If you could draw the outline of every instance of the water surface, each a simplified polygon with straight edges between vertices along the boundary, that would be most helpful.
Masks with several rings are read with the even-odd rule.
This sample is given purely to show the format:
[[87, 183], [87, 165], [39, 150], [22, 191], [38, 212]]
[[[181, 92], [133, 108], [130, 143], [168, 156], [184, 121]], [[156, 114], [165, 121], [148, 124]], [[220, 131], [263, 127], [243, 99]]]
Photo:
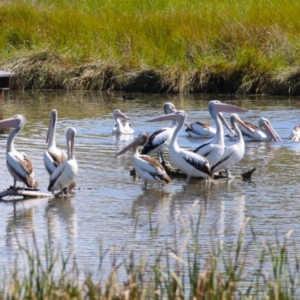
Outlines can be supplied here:
[[[47, 192], [48, 176], [43, 164], [43, 152], [46, 146], [46, 135], [51, 108], [58, 109], [57, 147], [65, 148], [65, 134], [67, 126], [74, 126], [78, 132], [75, 141], [75, 154], [80, 169], [76, 180], [78, 188], [70, 200], [44, 198], [17, 202], [1, 202], [0, 229], [0, 258], [3, 266], [10, 267], [18, 252], [17, 237], [21, 242], [30, 241], [33, 228], [40, 248], [48, 241], [53, 245], [59, 245], [64, 253], [75, 256], [80, 268], [95, 271], [97, 267], [100, 242], [104, 249], [114, 246], [117, 252], [123, 255], [132, 248], [141, 254], [147, 250], [149, 256], [166, 243], [181, 247], [186, 237], [186, 231], [183, 225], [183, 219], [188, 225], [191, 215], [195, 217], [201, 215], [201, 246], [204, 256], [209, 253], [212, 237], [214, 242], [226, 247], [234, 243], [246, 219], [250, 217], [252, 226], [259, 240], [276, 240], [276, 234], [281, 238], [290, 230], [295, 231], [292, 236], [296, 243], [300, 243], [300, 215], [298, 191], [298, 170], [300, 162], [300, 144], [288, 140], [292, 128], [299, 123], [300, 105], [297, 98], [248, 97], [195, 95], [151, 95], [137, 94], [134, 101], [124, 101], [118, 93], [48, 91], [38, 92], [26, 92], [10, 91], [5, 94], [5, 102], [2, 106], [1, 117], [6, 118], [18, 114], [24, 114], [27, 119], [26, 126], [16, 139], [16, 148], [27, 153], [34, 163], [36, 177], [40, 184], [41, 191]], [[172, 101], [177, 108], [187, 110], [189, 123], [198, 120], [213, 124], [207, 109], [208, 100], [219, 99], [250, 109], [248, 113], [243, 114], [242, 119], [256, 123], [258, 118], [262, 116], [267, 117], [282, 138], [282, 142], [273, 143], [265, 142], [246, 143], [246, 153], [244, 159], [232, 170], [232, 174], [237, 175], [255, 167], [256, 170], [251, 181], [235, 180], [216, 182], [209, 186], [194, 179], [188, 187], [183, 179], [175, 179], [162, 189], [157, 185], [150, 186], [148, 190], [142, 190], [142, 181], [136, 181], [128, 174], [132, 166], [130, 152], [115, 159], [115, 153], [131, 142], [133, 138], [143, 131], [153, 132], [169, 123], [144, 123], [147, 119], [163, 114], [163, 102]], [[114, 122], [112, 115], [116, 107], [132, 118], [135, 134], [128, 136], [114, 136], [111, 132]], [[0, 175], [2, 188], [8, 187], [13, 181], [5, 166], [5, 144], [8, 131], [0, 136]], [[179, 137], [179, 146], [189, 148], [196, 148], [203, 140], [188, 138], [183, 130]], [[104, 263], [104, 268], [110, 269], [111, 262], [108, 257]], [[250, 229], [246, 229], [249, 235]]]

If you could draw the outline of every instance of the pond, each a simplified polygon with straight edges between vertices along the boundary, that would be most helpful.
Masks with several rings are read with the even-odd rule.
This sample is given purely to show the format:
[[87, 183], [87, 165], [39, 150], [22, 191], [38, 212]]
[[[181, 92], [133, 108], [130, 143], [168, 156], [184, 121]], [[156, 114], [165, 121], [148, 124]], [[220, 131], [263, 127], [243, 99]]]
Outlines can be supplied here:
[[[155, 95], [137, 94], [134, 100], [123, 101], [122, 94], [80, 91], [53, 91], [31, 92], [10, 91], [5, 94], [5, 101], [1, 108], [1, 118], [7, 118], [17, 114], [26, 115], [27, 122], [23, 130], [17, 137], [15, 143], [18, 150], [26, 152], [32, 160], [35, 168], [35, 177], [40, 182], [40, 191], [47, 192], [49, 178], [43, 163], [43, 153], [46, 147], [46, 136], [51, 109], [58, 109], [57, 147], [65, 149], [65, 135], [67, 126], [74, 126], [78, 132], [75, 138], [75, 155], [80, 169], [76, 180], [78, 188], [69, 200], [58, 198], [45, 198], [15, 202], [1, 202], [0, 229], [0, 257], [3, 267], [10, 268], [18, 253], [18, 242], [30, 241], [34, 230], [38, 246], [42, 248], [46, 242], [59, 247], [68, 255], [76, 257], [78, 265], [85, 270], [95, 271], [98, 265], [100, 244], [104, 250], [114, 246], [117, 254], [124, 255], [131, 249], [141, 254], [146, 250], [150, 256], [165, 243], [181, 247], [186, 237], [184, 222], [188, 223], [191, 215], [196, 216], [201, 215], [201, 245], [204, 255], [208, 254], [212, 241], [226, 247], [234, 243], [245, 221], [250, 218], [251, 226], [259, 240], [275, 241], [277, 237], [284, 237], [288, 231], [293, 230], [292, 239], [300, 245], [300, 209], [298, 191], [300, 156], [300, 143], [289, 141], [290, 131], [299, 123], [300, 103], [297, 98], [247, 97], [212, 95]], [[230, 171], [234, 176], [256, 167], [251, 181], [234, 180], [215, 182], [208, 186], [195, 179], [187, 186], [184, 179], [173, 179], [170, 184], [161, 188], [157, 185], [152, 185], [146, 190], [142, 190], [142, 181], [135, 181], [129, 174], [132, 164], [130, 152], [115, 158], [115, 154], [141, 132], [146, 131], [150, 133], [167, 125], [166, 123], [145, 123], [149, 119], [163, 114], [163, 104], [167, 101], [173, 102], [177, 108], [188, 112], [188, 122], [201, 121], [214, 125], [207, 110], [208, 101], [214, 99], [226, 101], [246, 108], [250, 111], [241, 115], [242, 119], [256, 123], [260, 116], [267, 117], [281, 137], [283, 142], [250, 142], [246, 144], [246, 153], [242, 161]], [[117, 107], [132, 119], [135, 134], [127, 136], [112, 135], [113, 112]], [[5, 165], [5, 146], [8, 130], [0, 137], [0, 176], [3, 189], [14, 183]], [[179, 146], [186, 148], [195, 148], [205, 140], [188, 138], [182, 130], [179, 136]], [[111, 263], [108, 257], [104, 262], [104, 269], [110, 270]]]

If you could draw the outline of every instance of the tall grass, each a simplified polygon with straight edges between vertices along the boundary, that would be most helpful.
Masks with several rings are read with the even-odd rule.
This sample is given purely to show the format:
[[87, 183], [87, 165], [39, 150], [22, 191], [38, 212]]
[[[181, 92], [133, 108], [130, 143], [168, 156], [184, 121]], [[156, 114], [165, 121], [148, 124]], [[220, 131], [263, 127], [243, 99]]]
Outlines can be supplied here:
[[279, 0], [262, 1], [258, 0], [245, 1], [215, 0], [190, 1], [178, 0], [148, 0], [144, 1], [130, 0], [75, 0], [71, 1], [61, 0], [7, 0], [0, 3], [0, 52], [2, 62], [9, 58], [21, 56], [25, 53], [33, 53], [44, 51], [57, 54], [73, 66], [99, 61], [130, 69], [155, 69], [162, 72], [167, 69], [179, 70], [183, 71], [207, 68], [226, 77], [235, 70], [242, 72], [246, 70], [248, 77], [240, 79], [238, 73], [231, 74], [247, 84], [256, 77], [274, 72], [278, 75], [298, 67], [300, 60], [299, 52], [300, 42], [300, 5], [297, 1]]
[[[300, 272], [297, 252], [290, 240], [291, 232], [287, 233], [282, 242], [279, 237], [274, 245], [269, 242], [259, 243], [256, 239], [254, 231], [247, 237], [243, 228], [235, 244], [229, 248], [211, 244], [210, 255], [206, 256], [201, 252], [200, 234], [201, 230], [201, 213], [195, 213], [196, 205], [191, 209], [190, 220], [181, 220], [181, 224], [186, 232], [186, 237], [181, 245], [174, 241], [174, 245], [164, 244], [151, 260], [144, 254], [132, 250], [121, 256], [117, 256], [114, 248], [108, 246], [105, 251], [101, 245], [99, 253], [98, 273], [94, 274], [81, 270], [76, 261], [64, 256], [61, 251], [46, 243], [44, 250], [38, 249], [33, 231], [32, 244], [23, 245], [19, 244], [20, 254], [22, 258], [21, 262], [16, 261], [14, 271], [10, 275], [0, 276], [0, 298], [11, 299], [153, 299], [260, 299], [299, 299], [300, 285], [299, 279]], [[103, 269], [103, 261], [111, 261], [110, 270]], [[154, 242], [156, 237], [153, 226], [149, 226], [150, 234]], [[21, 265], [27, 266], [22, 270]]]

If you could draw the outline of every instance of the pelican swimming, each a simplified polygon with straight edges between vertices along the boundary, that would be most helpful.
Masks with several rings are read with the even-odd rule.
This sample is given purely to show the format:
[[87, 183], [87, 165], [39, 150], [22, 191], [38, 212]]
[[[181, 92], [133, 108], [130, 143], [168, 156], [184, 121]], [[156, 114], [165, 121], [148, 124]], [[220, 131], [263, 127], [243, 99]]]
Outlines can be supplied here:
[[293, 131], [292, 131], [289, 139], [292, 141], [299, 141], [300, 139], [300, 125], [298, 125], [294, 127]]
[[194, 152], [206, 157], [210, 164], [212, 166], [220, 160], [223, 155], [225, 147], [224, 135], [223, 126], [218, 113], [223, 112], [229, 112], [233, 113], [242, 112], [246, 112], [247, 110], [234, 105], [223, 103], [217, 100], [210, 101], [208, 106], [210, 114], [214, 121], [215, 121], [217, 130], [215, 136], [208, 142], [201, 145], [194, 150]]
[[[165, 127], [161, 129], [156, 131], [152, 134], [150, 136], [148, 140], [148, 141], [143, 148], [141, 153], [146, 155], [147, 154], [158, 153], [161, 162], [165, 160], [162, 153], [163, 151], [168, 149], [171, 138], [176, 127], [176, 122], [172, 121], [171, 127]], [[164, 110], [165, 114], [167, 114], [172, 113], [177, 111], [174, 105], [175, 104], [169, 103], [171, 102], [166, 102], [164, 105]]]
[[0, 121], [0, 128], [8, 128], [15, 127], [10, 133], [7, 140], [6, 153], [6, 164], [9, 172], [13, 178], [14, 181], [13, 188], [16, 188], [16, 182], [18, 181], [23, 182], [23, 184], [30, 188], [35, 189], [37, 188], [39, 184], [34, 178], [34, 170], [32, 162], [26, 154], [22, 152], [17, 151], [14, 146], [14, 140], [16, 136], [23, 128], [26, 122], [25, 116], [21, 115], [15, 115], [14, 117], [6, 119]]
[[[250, 134], [249, 132], [242, 128], [241, 129], [245, 142], [254, 141], [281, 141], [280, 137], [271, 124], [267, 118], [261, 117], [258, 121], [258, 125], [248, 122], [243, 122], [250, 128], [251, 128], [252, 133]], [[231, 140], [235, 140], [238, 138], [235, 136], [229, 136], [230, 141]]]
[[226, 175], [229, 179], [231, 176], [230, 171], [229, 169], [234, 165], [238, 163], [244, 157], [245, 149], [245, 143], [240, 129], [239, 126], [243, 127], [247, 131], [250, 133], [252, 132], [250, 128], [243, 122], [237, 114], [232, 114], [230, 117], [230, 121], [233, 128], [236, 133], [237, 137], [237, 142], [234, 144], [230, 146], [225, 148], [223, 155], [219, 161], [214, 165], [211, 167], [211, 171], [214, 173], [219, 171], [223, 169], [225, 169]]
[[78, 166], [76, 160], [74, 156], [74, 140], [76, 133], [75, 127], [69, 127], [66, 133], [67, 155], [67, 159], [58, 166], [53, 172], [50, 176], [50, 182], [48, 187], [48, 191], [53, 191], [53, 195], [56, 190], [62, 191], [61, 192], [64, 197], [63, 191], [66, 187], [67, 191], [67, 195], [69, 195], [69, 186], [73, 181], [78, 172]]
[[210, 166], [208, 160], [202, 156], [190, 151], [180, 148], [177, 141], [178, 135], [180, 131], [186, 122], [187, 114], [183, 111], [179, 111], [154, 118], [146, 122], [153, 122], [160, 121], [169, 120], [177, 122], [177, 125], [173, 133], [169, 146], [169, 150], [170, 158], [173, 164], [184, 173], [187, 175], [187, 183], [191, 182], [190, 181], [191, 177], [196, 177], [211, 178], [212, 174], [210, 170]]
[[134, 129], [132, 128], [130, 123], [128, 121], [130, 118], [126, 116], [127, 115], [123, 113], [118, 109], [117, 108], [114, 112], [113, 116], [116, 123], [112, 130], [113, 133], [120, 134], [132, 134], [134, 133]]
[[[190, 137], [197, 138], [212, 138], [216, 135], [217, 129], [209, 125], [209, 124], [197, 121], [190, 124], [187, 124], [186, 132]], [[235, 134], [234, 133], [230, 127], [226, 120], [223, 116], [222, 113], [218, 113], [218, 116], [222, 122], [230, 132], [231, 134]]]
[[149, 137], [149, 133], [143, 132], [131, 143], [120, 151], [115, 155], [116, 157], [122, 154], [131, 149], [132, 149], [132, 156], [134, 163], [134, 167], [137, 173], [144, 181], [144, 189], [146, 189], [148, 183], [152, 183], [157, 182], [164, 184], [168, 184], [170, 181], [170, 179], [162, 165], [158, 161], [151, 157], [146, 155], [140, 155], [137, 148], [144, 146], [147, 142]]

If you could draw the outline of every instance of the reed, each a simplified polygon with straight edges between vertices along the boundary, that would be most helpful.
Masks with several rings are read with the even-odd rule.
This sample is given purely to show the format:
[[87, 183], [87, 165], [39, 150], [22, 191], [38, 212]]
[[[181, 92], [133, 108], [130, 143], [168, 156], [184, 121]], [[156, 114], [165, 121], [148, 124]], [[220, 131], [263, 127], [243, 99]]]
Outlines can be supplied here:
[[[19, 72], [28, 66], [24, 57], [30, 58], [30, 67], [35, 71], [34, 66], [39, 69], [39, 65], [46, 61], [46, 66], [43, 70], [48, 76], [65, 77], [65, 81], [60, 78], [59, 85], [55, 79], [49, 85], [55, 88], [107, 88], [105, 84], [117, 89], [132, 89], [131, 81], [135, 78], [141, 76], [140, 81], [146, 80], [155, 75], [147, 88], [154, 91], [189, 92], [207, 91], [236, 92], [245, 92], [298, 93], [299, 87], [292, 82], [298, 75], [300, 35], [299, 30], [299, 5], [297, 1], [279, 0], [264, 1], [254, 0], [229, 1], [231, 0], [195, 1], [191, 3], [181, 0], [149, 0], [145, 1], [125, 0], [98, 1], [90, 0], [67, 1], [63, 0], [7, 0], [0, 3], [0, 50], [1, 56], [0, 65]], [[102, 77], [109, 77], [105, 83], [91, 84], [88, 76], [96, 78], [99, 74], [98, 67], [110, 70]], [[24, 86], [28, 88], [36, 87], [44, 88], [46, 83], [40, 82]], [[144, 82], [134, 81], [140, 90]], [[42, 57], [46, 53], [47, 60], [35, 60]], [[74, 83], [74, 77], [84, 77]], [[47, 76], [41, 76], [47, 82]], [[49, 71], [48, 64], [52, 65]]]
[[[212, 242], [210, 256], [204, 256], [201, 250], [201, 241], [200, 237], [202, 218], [196, 202], [190, 212], [190, 219], [181, 221], [182, 230], [186, 232], [186, 236], [181, 245], [174, 237], [174, 244], [167, 243], [158, 250], [153, 259], [149, 259], [145, 253], [138, 253], [133, 250], [120, 252], [125, 254], [119, 257], [115, 248], [110, 246], [105, 251], [100, 243], [99, 252], [99, 265], [97, 274], [81, 271], [76, 262], [76, 258], [72, 259], [63, 255], [61, 250], [46, 243], [44, 249], [38, 249], [34, 231], [30, 243], [23, 245], [19, 242], [19, 257], [22, 261], [16, 260], [14, 271], [0, 276], [0, 298], [11, 299], [153, 299], [282, 299], [295, 299], [299, 297], [300, 288], [299, 275], [299, 259], [295, 245], [290, 241], [292, 232], [288, 233], [282, 240], [278, 237], [274, 245], [267, 241], [258, 242], [254, 230], [247, 231], [250, 236], [246, 236], [246, 228], [242, 228], [236, 242], [231, 247], [217, 246]], [[103, 261], [111, 261], [110, 271], [103, 269]], [[149, 232], [154, 243], [156, 238], [152, 226], [149, 226]], [[24, 269], [19, 267], [23, 265]]]

